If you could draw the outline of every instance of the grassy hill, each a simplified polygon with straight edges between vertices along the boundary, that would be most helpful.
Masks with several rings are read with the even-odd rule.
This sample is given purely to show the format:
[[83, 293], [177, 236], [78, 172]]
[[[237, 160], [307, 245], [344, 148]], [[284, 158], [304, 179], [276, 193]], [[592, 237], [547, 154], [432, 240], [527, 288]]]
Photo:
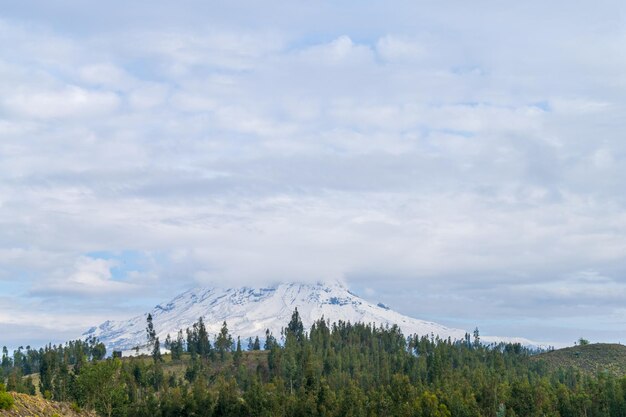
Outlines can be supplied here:
[[74, 410], [70, 404], [50, 401], [44, 399], [38, 396], [33, 396], [11, 392], [10, 394], [14, 397], [15, 403], [11, 410], [6, 411], [0, 410], [0, 417], [29, 417], [33, 416], [42, 417], [93, 417], [98, 416], [93, 412]]
[[606, 344], [598, 343], [586, 345], [575, 346], [543, 353], [532, 358], [533, 360], [545, 362], [550, 368], [555, 369], [561, 367], [573, 367], [590, 372], [597, 372], [608, 371], [616, 375], [621, 376], [626, 375], [626, 346], [619, 344]]

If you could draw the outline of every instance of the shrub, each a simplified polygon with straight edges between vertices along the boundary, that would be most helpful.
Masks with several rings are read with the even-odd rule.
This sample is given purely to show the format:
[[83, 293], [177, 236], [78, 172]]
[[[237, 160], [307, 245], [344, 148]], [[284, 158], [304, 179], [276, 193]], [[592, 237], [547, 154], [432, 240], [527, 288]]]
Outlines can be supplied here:
[[9, 410], [13, 407], [14, 403], [14, 399], [13, 399], [12, 395], [6, 392], [0, 392], [0, 410]]

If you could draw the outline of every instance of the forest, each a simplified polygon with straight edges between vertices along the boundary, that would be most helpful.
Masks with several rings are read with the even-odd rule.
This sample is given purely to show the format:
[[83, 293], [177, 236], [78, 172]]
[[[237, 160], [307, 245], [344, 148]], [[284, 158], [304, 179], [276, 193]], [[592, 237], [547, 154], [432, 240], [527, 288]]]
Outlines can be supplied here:
[[586, 372], [571, 366], [555, 368], [533, 358], [538, 352], [516, 344], [482, 344], [478, 331], [462, 340], [440, 339], [432, 335], [403, 335], [397, 326], [382, 327], [371, 324], [342, 322], [330, 323], [322, 317], [306, 330], [296, 309], [290, 321], [277, 337], [267, 332], [264, 340], [234, 340], [224, 322], [218, 335], [209, 335], [202, 320], [164, 341], [162, 347], [149, 316], [146, 327], [146, 343], [151, 354], [123, 357], [116, 351], [108, 357], [104, 346], [94, 338], [36, 349], [20, 348], [11, 354], [3, 348], [0, 378], [7, 390], [42, 396], [51, 400], [72, 403], [76, 409], [96, 410], [102, 416], [348, 416], [464, 417], [545, 416], [563, 417], [626, 416], [626, 376], [608, 372]]

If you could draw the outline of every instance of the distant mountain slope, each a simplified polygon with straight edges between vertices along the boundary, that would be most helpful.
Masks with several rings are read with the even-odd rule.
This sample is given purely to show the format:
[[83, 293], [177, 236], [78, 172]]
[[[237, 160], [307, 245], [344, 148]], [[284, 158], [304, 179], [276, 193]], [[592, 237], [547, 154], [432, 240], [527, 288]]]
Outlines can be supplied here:
[[585, 371], [594, 372], [608, 371], [621, 376], [626, 374], [626, 346], [619, 344], [593, 344], [569, 347], [540, 354], [533, 357], [533, 360], [546, 362], [551, 368], [566, 367], [575, 367]]
[[38, 396], [33, 396], [11, 392], [10, 394], [14, 397], [15, 403], [11, 410], [0, 410], [0, 417], [29, 417], [33, 416], [44, 417], [53, 417], [57, 416], [72, 417], [97, 417], [97, 413], [90, 411], [81, 411], [73, 409], [69, 404], [50, 401], [44, 399]]
[[[202, 316], [210, 333], [216, 334], [225, 320], [231, 333], [244, 339], [256, 336], [263, 338], [267, 328], [279, 339], [281, 330], [288, 323], [295, 308], [299, 310], [305, 328], [309, 328], [314, 321], [322, 317], [333, 322], [338, 320], [389, 325], [397, 324], [405, 334], [438, 335], [443, 338], [462, 339], [467, 330], [451, 328], [435, 323], [412, 318], [398, 313], [381, 304], [373, 304], [349, 292], [347, 288], [338, 283], [326, 284], [296, 284], [290, 283], [264, 288], [252, 288], [248, 287], [223, 289], [211, 288], [196, 288], [183, 293], [166, 304], [156, 306], [151, 312], [156, 331], [162, 342], [169, 333], [174, 337], [179, 329], [186, 329]], [[107, 347], [107, 351], [118, 350], [127, 351], [146, 343], [146, 314], [124, 321], [108, 321], [87, 331], [84, 336], [97, 336]], [[480, 337], [484, 342], [501, 341], [518, 342], [527, 345], [534, 345], [528, 339], [516, 338]]]

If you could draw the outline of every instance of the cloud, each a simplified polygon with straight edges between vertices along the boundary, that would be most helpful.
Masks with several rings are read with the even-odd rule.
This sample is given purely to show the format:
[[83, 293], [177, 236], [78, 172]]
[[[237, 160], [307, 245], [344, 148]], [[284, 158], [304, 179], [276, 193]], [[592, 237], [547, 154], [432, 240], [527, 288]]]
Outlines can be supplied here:
[[90, 64], [78, 69], [78, 74], [81, 80], [94, 85], [100, 86], [104, 86], [115, 89], [124, 88], [130, 84], [131, 84], [135, 81], [123, 69], [115, 65], [108, 63], [98, 63], [94, 64]]
[[227, 30], [215, 31], [159, 31], [151, 30], [130, 34], [130, 40], [125, 47], [128, 53], [141, 55], [150, 60], [155, 60], [157, 65], [169, 76], [183, 77], [196, 72], [216, 69], [242, 71], [254, 69], [258, 60], [281, 50], [284, 46], [283, 39], [269, 31], [262, 33], [247, 33], [243, 31], [232, 32]]
[[34, 295], [43, 295], [48, 296], [52, 294], [94, 296], [105, 296], [111, 294], [128, 294], [136, 291], [136, 286], [131, 283], [114, 280], [110, 270], [118, 264], [113, 260], [99, 259], [95, 259], [87, 257], [80, 257], [69, 272], [64, 271], [60, 271], [53, 273], [53, 277], [36, 285], [33, 290]]
[[386, 35], [379, 39], [376, 44], [376, 51], [383, 60], [391, 62], [409, 62], [424, 59], [427, 55], [426, 48], [418, 42], [396, 36]]
[[[536, 2], [514, 7], [484, 3], [447, 5], [400, 2], [394, 5], [300, 4], [259, 6], [248, 2], [210, 7], [196, 1], [183, 8], [156, 1], [149, 10], [139, 5], [75, 6], [59, 8], [8, 6], [0, 25], [0, 228], [1, 296], [12, 298], [14, 311], [26, 311], [32, 306], [78, 330], [86, 321], [72, 318], [79, 310], [94, 324], [115, 315], [138, 313], [192, 284], [264, 284], [279, 280], [346, 279], [351, 287], [414, 316], [515, 336], [574, 339], [573, 318], [585, 313], [579, 328], [591, 331], [596, 321], [615, 322], [624, 314], [609, 295], [622, 293], [626, 241], [624, 209], [624, 91], [623, 26], [615, 21], [620, 4], [574, 8]], [[37, 326], [38, 316], [23, 315], [18, 324], [3, 315], [0, 326]], [[142, 253], [142, 268], [125, 266], [126, 253]], [[607, 326], [598, 335], [614, 341], [620, 326]], [[594, 282], [580, 276], [587, 270], [604, 278]]]
[[114, 93], [108, 92], [104, 93], [86, 90], [75, 86], [70, 86], [56, 91], [40, 91], [18, 92], [4, 99], [3, 103], [5, 110], [20, 116], [36, 119], [70, 118], [92, 116], [101, 116], [109, 114], [119, 106], [119, 99]]
[[344, 35], [335, 39], [328, 43], [315, 45], [300, 51], [300, 57], [308, 64], [316, 66], [327, 66], [368, 64], [373, 57], [372, 51], [368, 46], [355, 44], [350, 37]]

